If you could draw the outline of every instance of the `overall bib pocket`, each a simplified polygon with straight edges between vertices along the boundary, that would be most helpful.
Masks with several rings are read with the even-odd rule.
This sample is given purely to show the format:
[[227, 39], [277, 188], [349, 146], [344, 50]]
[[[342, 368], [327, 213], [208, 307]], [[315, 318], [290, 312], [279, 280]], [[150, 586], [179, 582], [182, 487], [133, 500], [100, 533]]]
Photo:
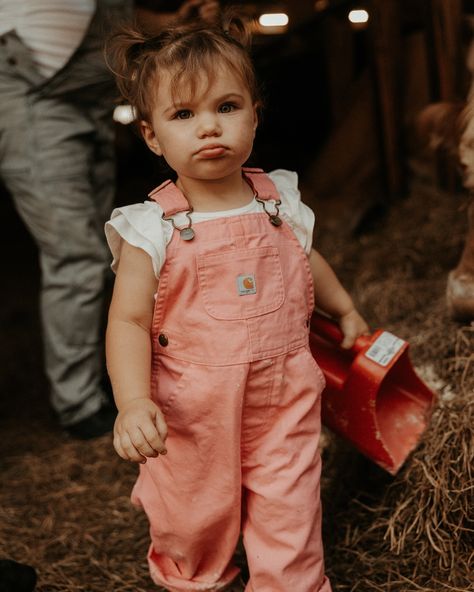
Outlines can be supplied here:
[[285, 296], [282, 273], [279, 257], [278, 248], [270, 246], [245, 249], [237, 249], [227, 250], [221, 253], [197, 256], [197, 267], [200, 289], [205, 309], [210, 316], [219, 320], [243, 320], [273, 312], [280, 308], [284, 302]]

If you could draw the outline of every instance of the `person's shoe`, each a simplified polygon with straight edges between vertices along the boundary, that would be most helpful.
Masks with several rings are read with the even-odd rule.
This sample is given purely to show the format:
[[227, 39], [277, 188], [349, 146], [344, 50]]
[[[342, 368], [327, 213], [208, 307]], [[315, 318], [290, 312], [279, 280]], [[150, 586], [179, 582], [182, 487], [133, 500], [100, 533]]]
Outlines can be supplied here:
[[117, 413], [117, 411], [115, 407], [111, 405], [105, 405], [92, 415], [76, 423], [64, 427], [67, 434], [75, 439], [84, 440], [92, 439], [103, 435], [111, 431], [112, 431]]
[[0, 559], [0, 592], [31, 592], [35, 589], [37, 577], [35, 569], [28, 565], [19, 563], [15, 561], [7, 559]]

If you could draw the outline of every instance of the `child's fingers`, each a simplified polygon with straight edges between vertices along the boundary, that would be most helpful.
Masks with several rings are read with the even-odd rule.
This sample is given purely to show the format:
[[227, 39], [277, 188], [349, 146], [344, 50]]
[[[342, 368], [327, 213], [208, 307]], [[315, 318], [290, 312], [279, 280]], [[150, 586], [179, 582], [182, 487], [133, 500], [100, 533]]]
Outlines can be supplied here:
[[122, 448], [125, 454], [125, 459], [135, 462], [146, 462], [146, 457], [139, 452], [134, 445], [128, 433], [125, 432], [120, 435], [120, 440]]
[[165, 442], [168, 435], [168, 430], [166, 422], [161, 411], [158, 408], [158, 410], [155, 417], [155, 424], [159, 434], [163, 443]]
[[351, 327], [344, 330], [344, 337], [341, 343], [341, 347], [344, 349], [350, 349], [354, 345], [356, 341], [359, 336], [369, 334], [368, 327], [366, 331], [363, 327]]
[[131, 405], [120, 413], [116, 422], [114, 430], [114, 446], [120, 457], [131, 461], [145, 463], [148, 457], [156, 457], [160, 454], [167, 454], [165, 440], [167, 436], [167, 425], [159, 408], [152, 401], [141, 401], [140, 404]]
[[344, 349], [349, 349], [354, 345], [356, 338], [356, 334], [352, 333], [346, 333], [342, 342], [341, 343], [341, 347]]
[[357, 338], [362, 335], [370, 333], [369, 327], [365, 321], [355, 309], [340, 319], [340, 326], [344, 336], [343, 340], [341, 343], [341, 347], [345, 349], [349, 349], [354, 345]]
[[166, 454], [166, 447], [164, 441], [160, 435], [156, 426], [151, 421], [145, 425], [141, 426], [141, 430], [147, 442], [154, 452], [153, 456], [157, 456], [159, 454]]
[[125, 460], [129, 460], [121, 444], [121, 440], [117, 433], [114, 435], [113, 444], [114, 448], [117, 453], [121, 458]]
[[137, 426], [134, 430], [129, 432], [129, 436], [132, 444], [135, 449], [140, 455], [146, 459], [148, 457], [157, 457], [157, 452], [154, 447], [150, 445], [141, 428]]

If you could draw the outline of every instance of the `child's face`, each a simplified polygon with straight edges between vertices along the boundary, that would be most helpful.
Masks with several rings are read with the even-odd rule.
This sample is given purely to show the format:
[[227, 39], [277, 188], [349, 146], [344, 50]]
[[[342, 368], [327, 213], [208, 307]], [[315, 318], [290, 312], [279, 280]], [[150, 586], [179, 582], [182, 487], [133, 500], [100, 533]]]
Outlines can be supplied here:
[[195, 93], [191, 95], [188, 85], [173, 99], [170, 86], [171, 74], [161, 71], [159, 85], [152, 114], [152, 124], [142, 122], [142, 130], [145, 140], [152, 151], [163, 157], [179, 176], [202, 180], [213, 180], [225, 178], [241, 168], [250, 155], [257, 125], [257, 113], [249, 92], [238, 76], [228, 68], [221, 66], [216, 69], [215, 76], [210, 86], [206, 77], [197, 87]]

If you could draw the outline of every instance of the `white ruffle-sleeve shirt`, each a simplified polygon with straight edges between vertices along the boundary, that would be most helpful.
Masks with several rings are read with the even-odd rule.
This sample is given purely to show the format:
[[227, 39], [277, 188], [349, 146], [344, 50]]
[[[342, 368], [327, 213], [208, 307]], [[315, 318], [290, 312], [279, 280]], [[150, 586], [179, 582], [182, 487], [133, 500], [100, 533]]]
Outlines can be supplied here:
[[[166, 248], [172, 237], [173, 229], [171, 222], [163, 219], [163, 209], [154, 201], [148, 201], [114, 209], [110, 219], [105, 226], [105, 232], [108, 244], [113, 256], [112, 271], [116, 272], [119, 262], [123, 241], [143, 250], [149, 255], [152, 261], [155, 276], [159, 278], [161, 270], [166, 259]], [[270, 178], [277, 188], [281, 201], [279, 208], [280, 215], [291, 227], [296, 237], [307, 254], [311, 252], [314, 223], [314, 214], [311, 209], [302, 202], [300, 193], [298, 189], [298, 178], [296, 173], [281, 169], [268, 173]], [[191, 219], [193, 224], [203, 221], [225, 217], [262, 212], [262, 205], [254, 199], [248, 204], [235, 209], [212, 212], [191, 212]], [[187, 225], [188, 222], [184, 214], [177, 214], [174, 218], [176, 226]]]

